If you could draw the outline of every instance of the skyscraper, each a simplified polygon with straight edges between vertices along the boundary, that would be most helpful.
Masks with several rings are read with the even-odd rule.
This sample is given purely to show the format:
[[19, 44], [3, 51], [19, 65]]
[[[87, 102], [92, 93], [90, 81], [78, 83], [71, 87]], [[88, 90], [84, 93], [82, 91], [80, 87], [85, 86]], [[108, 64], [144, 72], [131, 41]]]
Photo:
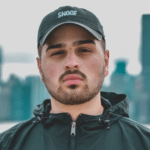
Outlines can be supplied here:
[[146, 14], [142, 16], [142, 40], [141, 55], [142, 70], [142, 74], [144, 77], [144, 89], [148, 94], [150, 91], [150, 14]]
[[3, 63], [2, 58], [2, 46], [0, 46], [0, 84], [1, 86], [2, 78], [2, 61]]

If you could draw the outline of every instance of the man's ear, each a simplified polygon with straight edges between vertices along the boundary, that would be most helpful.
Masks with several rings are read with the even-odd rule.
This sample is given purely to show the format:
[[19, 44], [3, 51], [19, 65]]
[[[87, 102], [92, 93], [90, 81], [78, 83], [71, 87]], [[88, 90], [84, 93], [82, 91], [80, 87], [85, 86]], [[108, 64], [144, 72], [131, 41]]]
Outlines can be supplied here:
[[37, 57], [36, 60], [37, 60], [37, 64], [39, 72], [41, 77], [41, 81], [43, 82], [43, 79], [41, 66], [41, 58]]
[[105, 53], [105, 78], [109, 73], [109, 50], [106, 50]]

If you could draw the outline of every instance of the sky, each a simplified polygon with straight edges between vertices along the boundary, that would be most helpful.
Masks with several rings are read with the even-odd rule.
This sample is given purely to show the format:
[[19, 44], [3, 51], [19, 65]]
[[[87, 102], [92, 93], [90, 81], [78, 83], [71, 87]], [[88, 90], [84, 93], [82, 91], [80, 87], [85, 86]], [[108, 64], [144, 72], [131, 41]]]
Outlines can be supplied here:
[[37, 55], [38, 57], [37, 48], [37, 34], [39, 26], [43, 17], [52, 11], [53, 11], [59, 7], [67, 5], [74, 6], [87, 9], [94, 13], [98, 17], [100, 21], [103, 26], [106, 39], [106, 48], [110, 51], [109, 70], [109, 74], [105, 80], [106, 84], [108, 83], [111, 75], [115, 68], [115, 61], [119, 59], [124, 59], [128, 61], [127, 69], [128, 73], [133, 75], [137, 75], [141, 72], [140, 53], [141, 40], [142, 28], [141, 23], [143, 14], [150, 14], [149, 4], [150, 2], [149, 0], [128, 0], [124, 1], [116, 0], [91, 0], [93, 1], [77, 0], [73, 1], [65, 0], [62, 1], [58, 0], [53, 1], [47, 0], [26, 0], [22, 1], [16, 0], [0, 0], [0, 44], [3, 49], [3, 54], [4, 58], [2, 70], [2, 78], [4, 81], [8, 80], [10, 74], [15, 73], [18, 77], [24, 78], [29, 75], [35, 75], [39, 74], [37, 67], [36, 60]]

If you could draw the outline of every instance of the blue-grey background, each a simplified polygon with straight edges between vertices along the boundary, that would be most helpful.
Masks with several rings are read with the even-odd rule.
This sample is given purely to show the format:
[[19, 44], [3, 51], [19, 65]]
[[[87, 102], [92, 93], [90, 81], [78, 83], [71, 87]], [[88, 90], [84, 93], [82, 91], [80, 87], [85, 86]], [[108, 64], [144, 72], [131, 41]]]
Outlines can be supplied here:
[[47, 0], [39, 1], [28, 1], [30, 0], [23, 1], [15, 0], [13, 1], [1, 1], [0, 16], [0, 122], [21, 121], [26, 120], [32, 117], [32, 112], [34, 107], [45, 99], [50, 97], [46, 89], [40, 79], [36, 63], [37, 51], [37, 31], [42, 18], [48, 13], [63, 5], [68, 5], [81, 7], [89, 10], [96, 14], [96, 15], [100, 20], [104, 27], [104, 31], [106, 36], [106, 46], [110, 53], [110, 60], [109, 65], [110, 71], [108, 76], [105, 80], [104, 85], [101, 91], [108, 91], [127, 94], [130, 102], [130, 117], [136, 121], [145, 124], [150, 124], [150, 81], [150, 25], [150, 10], [148, 1], [121, 1], [117, 0], [111, 1], [112, 0], [104, 1], [82, 1], [77, 0], [72, 2], [66, 0], [60, 1], [56, 0], [52, 2]]

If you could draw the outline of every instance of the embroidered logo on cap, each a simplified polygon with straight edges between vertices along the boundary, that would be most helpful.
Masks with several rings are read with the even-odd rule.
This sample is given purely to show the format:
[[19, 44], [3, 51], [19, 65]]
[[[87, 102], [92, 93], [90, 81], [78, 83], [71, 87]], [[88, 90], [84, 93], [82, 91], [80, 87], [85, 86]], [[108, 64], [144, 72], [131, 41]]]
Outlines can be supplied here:
[[73, 10], [69, 10], [71, 11], [63, 11], [58, 13], [58, 18], [60, 18], [66, 16], [76, 16], [77, 15], [77, 11]]

